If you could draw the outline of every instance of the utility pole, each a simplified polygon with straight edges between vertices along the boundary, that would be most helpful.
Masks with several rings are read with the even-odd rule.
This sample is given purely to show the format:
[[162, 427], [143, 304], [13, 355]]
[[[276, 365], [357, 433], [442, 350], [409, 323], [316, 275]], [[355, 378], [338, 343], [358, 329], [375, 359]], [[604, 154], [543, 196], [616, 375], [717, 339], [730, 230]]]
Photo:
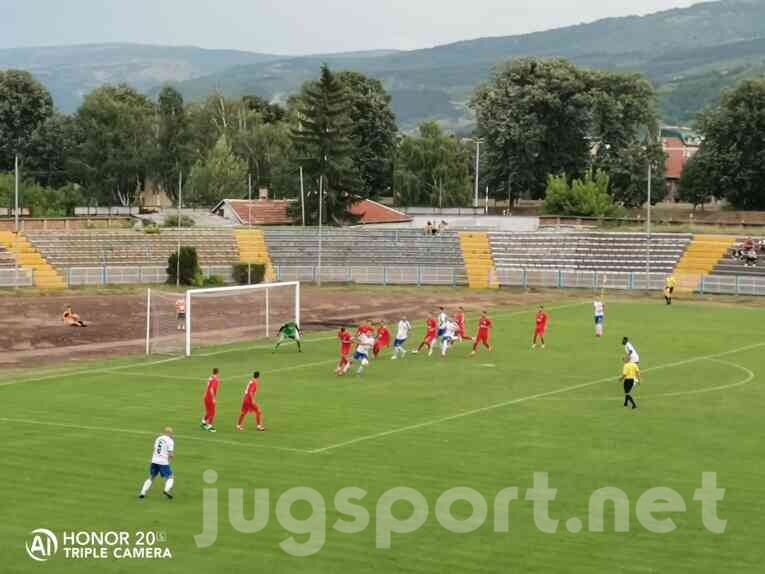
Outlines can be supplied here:
[[181, 228], [182, 206], [182, 171], [179, 169], [178, 190], [178, 198], [177, 231], [178, 235], [177, 248], [176, 283], [176, 287], [180, 286], [181, 253]]
[[15, 219], [15, 230], [17, 237], [19, 232], [19, 159], [18, 154], [15, 157], [14, 165], [15, 179], [15, 205], [14, 209]]
[[[251, 173], [248, 173], [248, 227], [251, 232], [252, 226], [252, 178]], [[248, 260], [248, 285], [252, 284], [251, 277], [251, 261]]]
[[304, 228], [306, 226], [305, 205], [304, 180], [303, 171], [302, 165], [299, 167], [300, 181], [300, 192], [301, 202], [302, 220], [302, 224]]
[[321, 286], [321, 276], [322, 254], [322, 214], [323, 192], [323, 173], [319, 179], [319, 193], [318, 200], [319, 198], [318, 212], [319, 216], [318, 229], [318, 248], [317, 281], [318, 286]]

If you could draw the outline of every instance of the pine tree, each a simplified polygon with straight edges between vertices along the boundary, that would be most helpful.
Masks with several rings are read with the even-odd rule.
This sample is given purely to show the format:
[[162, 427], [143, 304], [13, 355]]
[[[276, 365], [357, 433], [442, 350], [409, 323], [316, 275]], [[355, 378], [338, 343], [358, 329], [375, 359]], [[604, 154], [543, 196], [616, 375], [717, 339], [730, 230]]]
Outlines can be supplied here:
[[299, 124], [292, 134], [298, 156], [306, 177], [308, 194], [306, 198], [306, 217], [309, 223], [318, 224], [318, 193], [320, 181], [324, 194], [322, 221], [328, 223], [341, 224], [353, 220], [347, 209], [358, 199], [356, 193], [359, 183], [358, 173], [352, 159], [352, 126], [349, 115], [349, 98], [344, 86], [332, 73], [327, 66], [323, 64], [319, 81], [305, 83], [299, 99]]

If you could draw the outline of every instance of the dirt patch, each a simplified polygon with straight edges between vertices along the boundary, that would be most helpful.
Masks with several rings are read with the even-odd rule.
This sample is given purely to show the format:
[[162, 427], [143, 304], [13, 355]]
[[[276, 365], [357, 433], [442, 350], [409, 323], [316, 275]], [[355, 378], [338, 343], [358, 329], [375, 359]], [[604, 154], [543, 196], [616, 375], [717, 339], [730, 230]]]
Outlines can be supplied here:
[[[145, 343], [146, 293], [141, 290], [130, 292], [89, 294], [0, 296], [0, 368], [36, 367], [76, 360], [110, 357], [143, 351]], [[447, 288], [345, 287], [319, 287], [303, 285], [301, 297], [301, 323], [306, 331], [315, 331], [342, 325], [351, 325], [368, 318], [396, 321], [405, 314], [412, 321], [424, 320], [428, 312], [442, 305], [452, 310], [462, 304], [469, 312], [498, 306], [525, 305], [552, 299], [549, 293], [520, 293], [516, 291], [475, 291]], [[196, 300], [192, 314], [195, 341], [205, 344], [217, 344], [265, 337], [264, 301], [248, 296]], [[163, 310], [155, 312], [153, 328], [158, 339], [180, 347], [184, 335], [176, 331], [173, 294], [164, 293], [153, 308]], [[292, 314], [292, 295], [273, 293], [270, 302], [270, 335]], [[68, 327], [61, 320], [61, 313], [68, 304], [90, 324], [87, 328]], [[567, 295], [562, 292], [556, 292], [556, 301]]]

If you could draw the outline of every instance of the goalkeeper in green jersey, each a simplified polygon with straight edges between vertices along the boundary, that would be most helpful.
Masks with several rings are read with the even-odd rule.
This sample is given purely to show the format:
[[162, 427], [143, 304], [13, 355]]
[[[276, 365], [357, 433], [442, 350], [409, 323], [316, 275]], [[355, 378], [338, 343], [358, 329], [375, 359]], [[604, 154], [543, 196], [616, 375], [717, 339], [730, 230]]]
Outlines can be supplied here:
[[298, 325], [294, 321], [289, 321], [281, 326], [278, 332], [278, 340], [273, 350], [274, 353], [285, 340], [292, 340], [297, 344], [298, 352], [302, 352], [300, 340], [302, 336], [302, 332]]

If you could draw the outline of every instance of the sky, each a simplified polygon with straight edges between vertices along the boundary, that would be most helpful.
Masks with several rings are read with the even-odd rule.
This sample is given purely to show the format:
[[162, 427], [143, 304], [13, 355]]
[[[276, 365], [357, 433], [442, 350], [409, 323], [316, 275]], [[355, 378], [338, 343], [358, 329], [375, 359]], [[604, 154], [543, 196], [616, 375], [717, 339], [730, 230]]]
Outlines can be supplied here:
[[694, 4], [695, 0], [299, 0], [0, 0], [0, 48], [119, 42], [172, 45], [189, 45], [291, 55], [377, 49], [415, 49], [480, 37], [518, 34], [587, 22], [606, 17], [642, 14]]

